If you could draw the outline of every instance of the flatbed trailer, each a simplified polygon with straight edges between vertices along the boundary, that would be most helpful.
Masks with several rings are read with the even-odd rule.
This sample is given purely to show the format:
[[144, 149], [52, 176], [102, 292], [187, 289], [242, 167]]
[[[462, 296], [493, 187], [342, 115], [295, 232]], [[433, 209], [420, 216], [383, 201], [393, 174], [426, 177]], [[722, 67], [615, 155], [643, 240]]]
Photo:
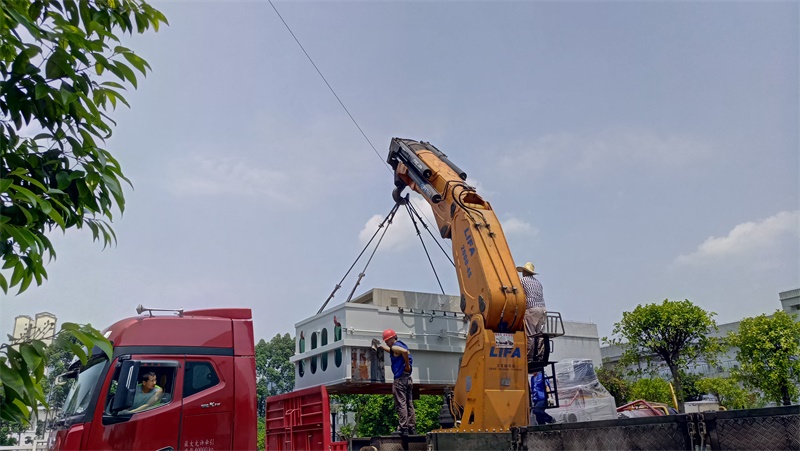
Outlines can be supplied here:
[[800, 405], [780, 407], [723, 411], [569, 423], [563, 423], [515, 428], [510, 432], [434, 432], [424, 435], [353, 438], [347, 441], [333, 441], [327, 391], [323, 385], [270, 398], [267, 414], [267, 451], [325, 450], [330, 451], [465, 451], [503, 450], [522, 451], [601, 450], [701, 450], [706, 451], [729, 450], [787, 450], [800, 451]]
[[782, 407], [698, 413], [625, 419], [542, 425], [516, 429], [509, 434], [476, 433], [460, 434], [428, 433], [428, 450], [435, 451], [505, 450], [524, 451], [603, 450], [800, 450], [800, 405]]

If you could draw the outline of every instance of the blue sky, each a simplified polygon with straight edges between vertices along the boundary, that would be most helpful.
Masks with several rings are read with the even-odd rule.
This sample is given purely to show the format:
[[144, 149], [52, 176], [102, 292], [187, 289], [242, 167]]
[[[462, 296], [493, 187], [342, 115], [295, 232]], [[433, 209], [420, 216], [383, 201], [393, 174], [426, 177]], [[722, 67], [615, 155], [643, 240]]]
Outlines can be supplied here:
[[[49, 282], [0, 303], [1, 328], [10, 331], [14, 316], [48, 310], [64, 321], [89, 322], [100, 328], [133, 313], [136, 305], [195, 308], [238, 306], [253, 308], [258, 338], [293, 331], [293, 324], [316, 312], [391, 206], [392, 176], [383, 162], [392, 136], [431, 141], [461, 167], [501, 219], [515, 260], [535, 262], [549, 307], [567, 319], [596, 322], [602, 337], [636, 304], [688, 298], [728, 322], [778, 309], [778, 292], [800, 287], [800, 175], [798, 125], [798, 3], [782, 2], [275, 2], [279, 11], [376, 148], [377, 155], [347, 116], [267, 2], [155, 2], [172, 24], [158, 33], [128, 39], [126, 44], [149, 61], [154, 71], [127, 97], [133, 107], [113, 113], [119, 124], [107, 147], [118, 156], [136, 189], [127, 190], [128, 210], [115, 224], [119, 245], [102, 251], [89, 234], [74, 231], [54, 237], [59, 259], [48, 266]], [[399, 218], [372, 263], [358, 292], [375, 287], [436, 292], [439, 287], [407, 219]], [[448, 294], [459, 293], [453, 270], [438, 252], [436, 266]], [[350, 277], [333, 302], [342, 302], [355, 282]]]

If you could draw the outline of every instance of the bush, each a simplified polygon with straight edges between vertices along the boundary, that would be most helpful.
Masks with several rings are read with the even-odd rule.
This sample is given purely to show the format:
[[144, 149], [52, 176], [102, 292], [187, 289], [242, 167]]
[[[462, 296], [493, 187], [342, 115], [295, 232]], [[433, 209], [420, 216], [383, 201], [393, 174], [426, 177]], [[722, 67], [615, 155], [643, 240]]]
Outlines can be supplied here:
[[631, 397], [633, 400], [640, 399], [650, 402], [656, 402], [673, 405], [672, 393], [668, 382], [659, 378], [643, 378], [636, 381], [631, 388]]

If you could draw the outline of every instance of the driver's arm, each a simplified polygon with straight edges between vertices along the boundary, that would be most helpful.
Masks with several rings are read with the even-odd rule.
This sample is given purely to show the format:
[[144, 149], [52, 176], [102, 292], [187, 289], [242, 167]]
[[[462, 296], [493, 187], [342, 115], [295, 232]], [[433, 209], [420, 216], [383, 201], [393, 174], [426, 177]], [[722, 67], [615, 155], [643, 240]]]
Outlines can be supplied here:
[[151, 408], [155, 406], [160, 400], [164, 390], [160, 387], [156, 386], [154, 390], [155, 390], [155, 394], [146, 402], [142, 405], [134, 409], [128, 411], [128, 413], [135, 413], [143, 411]]

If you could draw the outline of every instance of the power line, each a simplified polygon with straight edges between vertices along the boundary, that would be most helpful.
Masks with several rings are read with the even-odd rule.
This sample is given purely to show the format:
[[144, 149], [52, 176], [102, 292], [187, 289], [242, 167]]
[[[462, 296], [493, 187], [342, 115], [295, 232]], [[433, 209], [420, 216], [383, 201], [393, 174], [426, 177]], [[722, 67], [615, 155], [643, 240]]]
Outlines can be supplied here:
[[[374, 152], [385, 166], [392, 172], [392, 169], [379, 153], [376, 148], [352, 115], [342, 101], [313, 60], [298, 39], [288, 24], [277, 9], [271, 0], [269, 0], [269, 3], [293, 38], [322, 79], [331, 92], [357, 128]], [[432, 224], [434, 222], [430, 220], [425, 212], [421, 212], [424, 217]], [[431, 234], [432, 237], [434, 237], [434, 241], [441, 249], [442, 247], [436, 238]], [[319, 310], [324, 309], [325, 305]], [[434, 270], [434, 274], [436, 274], [435, 269]], [[324, 303], [327, 304], [328, 300]], [[420, 218], [421, 222], [422, 220], [421, 216]], [[438, 274], [437, 276], [437, 282], [438, 280]], [[428, 230], [429, 234], [431, 232]], [[427, 229], [427, 225], [425, 228]], [[333, 292], [331, 296], [333, 296]], [[419, 218], [419, 212], [418, 215]], [[423, 245], [424, 248], [424, 242]], [[441, 288], [441, 282], [440, 285]]]
[[391, 171], [391, 167], [383, 159], [380, 154], [352, 115], [339, 97], [315, 63], [298, 39], [271, 0], [268, 1], [291, 35], [299, 46], [329, 89], [365, 139], [378, 157], [383, 162]]

